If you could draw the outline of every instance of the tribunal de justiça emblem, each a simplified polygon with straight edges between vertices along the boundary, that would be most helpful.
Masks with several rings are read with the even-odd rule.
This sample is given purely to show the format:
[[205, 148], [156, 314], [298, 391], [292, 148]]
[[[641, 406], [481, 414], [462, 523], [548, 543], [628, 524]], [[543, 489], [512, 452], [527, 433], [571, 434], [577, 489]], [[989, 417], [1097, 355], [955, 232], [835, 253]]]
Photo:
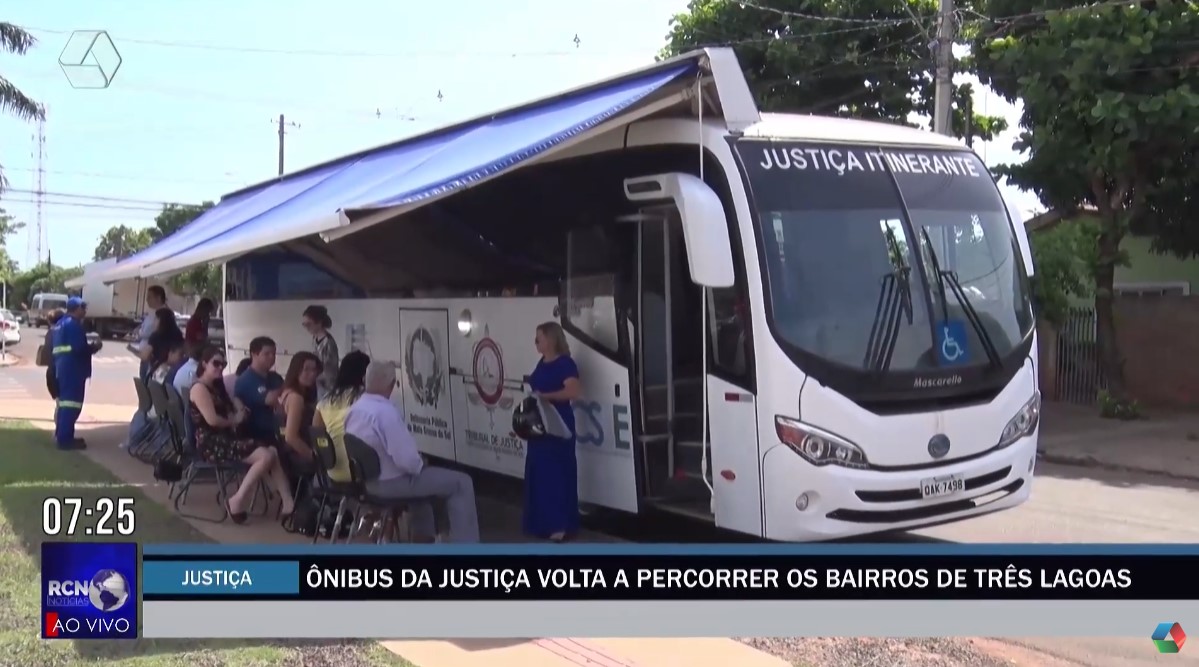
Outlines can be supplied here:
[[483, 338], [476, 344], [473, 352], [472, 371], [474, 379], [475, 394], [468, 396], [472, 403], [482, 404], [488, 411], [494, 428], [494, 414], [496, 409], [509, 410], [514, 404], [514, 399], [504, 396], [504, 362], [501, 348], [489, 335], [489, 330], [485, 326]]

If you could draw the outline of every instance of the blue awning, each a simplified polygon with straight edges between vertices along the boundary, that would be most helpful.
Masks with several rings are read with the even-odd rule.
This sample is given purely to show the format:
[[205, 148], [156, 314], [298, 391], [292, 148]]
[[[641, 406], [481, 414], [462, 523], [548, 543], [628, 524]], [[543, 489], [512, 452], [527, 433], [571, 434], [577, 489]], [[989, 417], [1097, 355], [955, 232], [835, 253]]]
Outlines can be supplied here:
[[418, 204], [457, 191], [507, 171], [627, 113], [668, 84], [696, 71], [696, 61], [667, 63], [644, 72], [440, 131], [322, 165], [247, 191], [232, 194], [176, 234], [124, 260], [105, 273], [104, 281], [171, 274], [194, 266], [326, 231], [348, 224], [355, 213]]

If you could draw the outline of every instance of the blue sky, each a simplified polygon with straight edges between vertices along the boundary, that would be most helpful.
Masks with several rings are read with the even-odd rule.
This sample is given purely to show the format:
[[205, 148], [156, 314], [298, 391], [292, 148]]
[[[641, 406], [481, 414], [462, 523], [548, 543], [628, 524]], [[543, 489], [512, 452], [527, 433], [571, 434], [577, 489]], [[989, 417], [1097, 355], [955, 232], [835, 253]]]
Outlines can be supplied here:
[[[277, 170], [277, 117], [282, 112], [291, 124], [286, 139], [286, 166], [289, 171], [648, 64], [664, 42], [669, 18], [686, 7], [686, 0], [529, 0], [515, 5], [474, 0], [429, 3], [346, 0], [333, 4], [311, 0], [239, 2], [228, 0], [59, 0], [41, 3], [10, 3], [1, 18], [33, 29], [40, 44], [24, 58], [0, 57], [0, 71], [30, 96], [47, 105], [43, 222], [54, 264], [74, 265], [89, 262], [100, 234], [113, 225], [149, 226], [158, 202], [199, 202], [274, 176]], [[0, 205], [30, 227], [9, 239], [9, 254], [25, 267], [35, 257], [28, 237], [37, 215], [32, 200], [36, 173], [36, 126], [0, 116], [0, 158], [11, 188]], [[72, 89], [56, 62], [72, 30], [107, 30], [124, 61], [108, 89]], [[978, 149], [990, 165], [1012, 160], [1011, 134]], [[979, 111], [1008, 116], [1014, 126], [1018, 113], [990, 94], [976, 104]], [[1037, 207], [1035, 197], [1009, 190], [1004, 193], [1026, 211]]]

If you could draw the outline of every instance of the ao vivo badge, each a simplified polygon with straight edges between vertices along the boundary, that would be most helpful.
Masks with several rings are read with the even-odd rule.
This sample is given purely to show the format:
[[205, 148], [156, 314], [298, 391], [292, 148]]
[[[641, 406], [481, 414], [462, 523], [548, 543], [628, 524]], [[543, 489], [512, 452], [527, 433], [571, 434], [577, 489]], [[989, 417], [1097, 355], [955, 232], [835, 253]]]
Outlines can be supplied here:
[[42, 639], [136, 639], [138, 634], [138, 547], [135, 543], [67, 542], [43, 542], [42, 547]]

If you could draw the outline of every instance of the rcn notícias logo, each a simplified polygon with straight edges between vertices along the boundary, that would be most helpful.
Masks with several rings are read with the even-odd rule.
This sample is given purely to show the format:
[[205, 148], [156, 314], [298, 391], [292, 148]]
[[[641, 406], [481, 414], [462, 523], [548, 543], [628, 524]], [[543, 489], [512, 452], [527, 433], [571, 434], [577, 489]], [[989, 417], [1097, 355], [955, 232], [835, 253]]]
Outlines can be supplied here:
[[[104, 614], [111, 614], [121, 609], [130, 601], [130, 586], [125, 577], [118, 571], [106, 568], [100, 570], [89, 580], [49, 580], [46, 589], [46, 606], [64, 609], [90, 607]], [[127, 618], [76, 618], [72, 616], [63, 616], [57, 612], [45, 612], [45, 636], [49, 638], [77, 635], [84, 631], [90, 635], [114, 632], [124, 634], [130, 633], [131, 625]]]
[[1151, 637], [1159, 653], [1168, 654], [1179, 653], [1186, 640], [1186, 635], [1178, 622], [1173, 623], [1165, 622], [1158, 625], [1152, 634]]

